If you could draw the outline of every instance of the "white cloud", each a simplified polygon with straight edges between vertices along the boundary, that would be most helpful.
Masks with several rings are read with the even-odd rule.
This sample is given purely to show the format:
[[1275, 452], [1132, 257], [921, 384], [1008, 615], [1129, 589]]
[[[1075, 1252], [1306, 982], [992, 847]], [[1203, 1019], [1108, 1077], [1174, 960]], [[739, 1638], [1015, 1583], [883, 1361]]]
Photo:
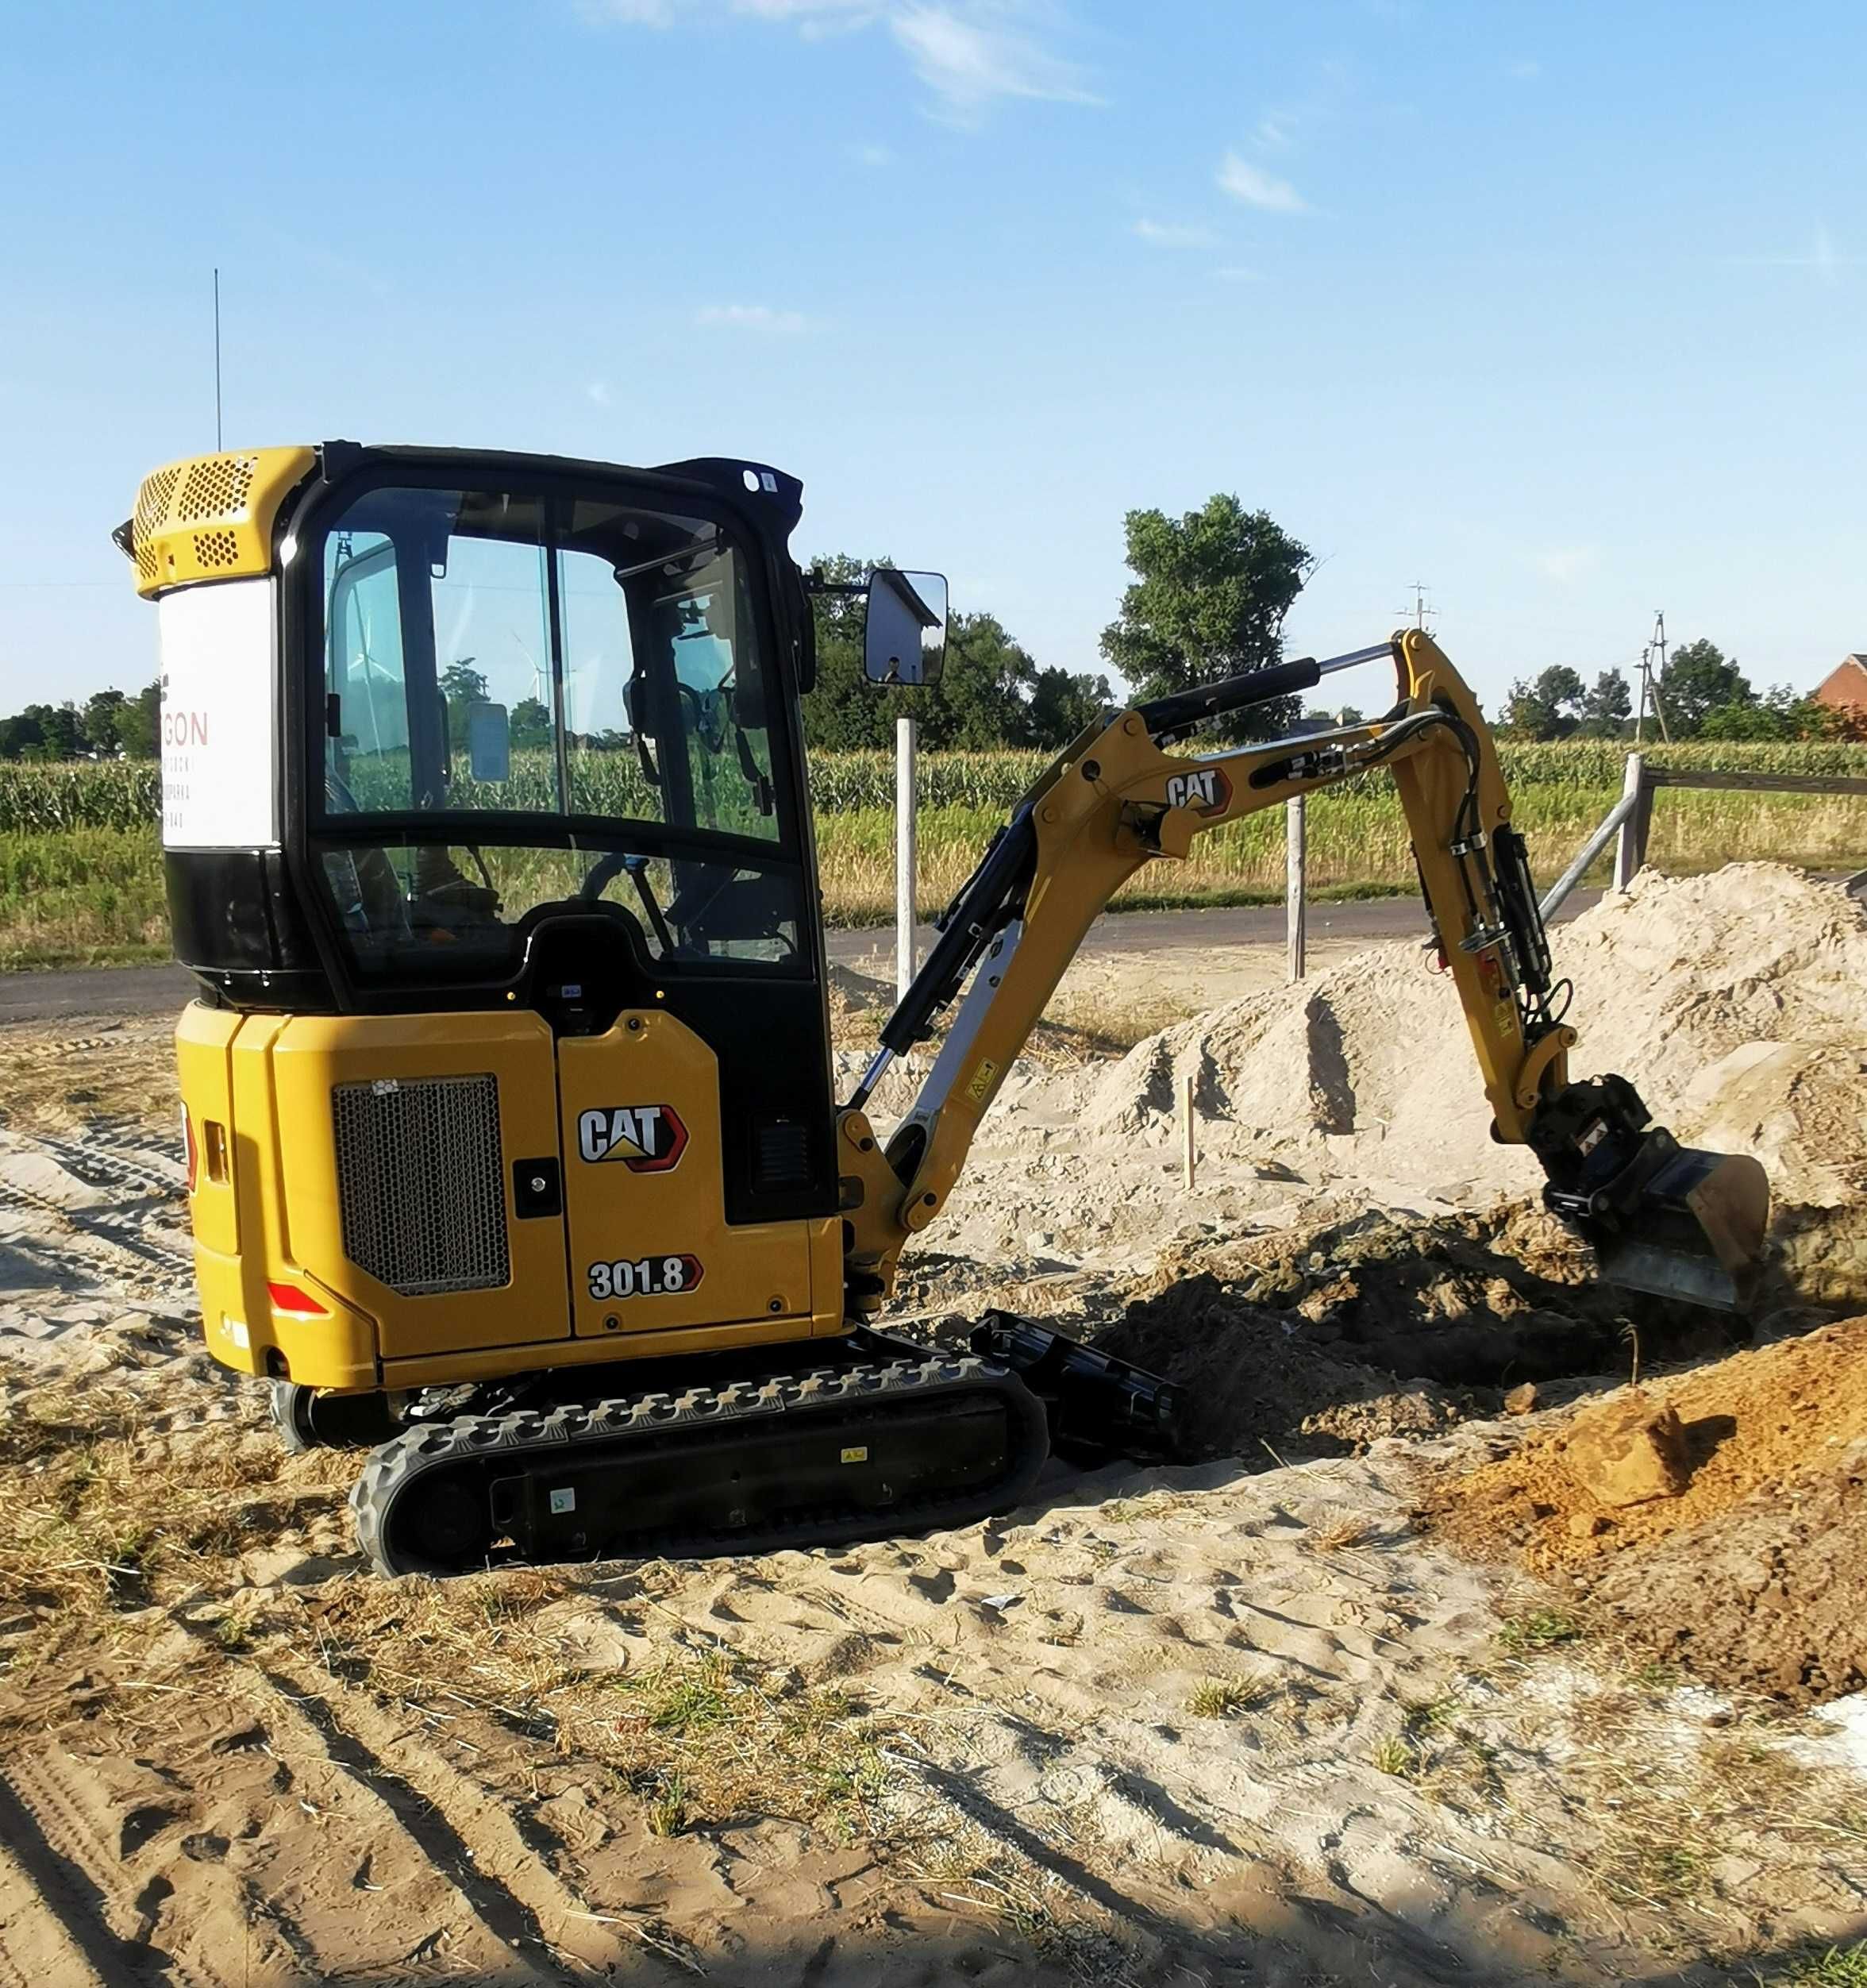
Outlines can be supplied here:
[[1211, 245], [1214, 239], [1211, 229], [1197, 224], [1162, 223], [1145, 217], [1134, 222], [1132, 232], [1140, 239], [1155, 246], [1173, 249], [1191, 249]]
[[1534, 555], [1534, 564], [1549, 578], [1560, 584], [1567, 584], [1595, 566], [1599, 557], [1599, 549], [1593, 545], [1552, 547]]
[[1047, 47], [1034, 30], [1062, 17], [1053, 0], [575, 0], [579, 11], [591, 21], [667, 29], [684, 21], [735, 17], [790, 25], [806, 39], [883, 25], [949, 121], [973, 124], [988, 106], [1009, 98], [1097, 104], [1077, 67]]
[[995, 98], [1022, 98], [1091, 104], [1099, 101], [1084, 87], [1075, 67], [1053, 54], [1017, 28], [1001, 25], [1003, 10], [914, 5], [894, 8], [889, 15], [891, 30], [922, 80], [960, 121], [969, 121]]
[[587, 396], [592, 403], [599, 407], [606, 408], [611, 405], [611, 391], [608, 383], [602, 379], [588, 383], [585, 389]]
[[1227, 152], [1217, 176], [1217, 183], [1223, 192], [1245, 204], [1273, 212], [1296, 213], [1306, 211], [1307, 204], [1290, 182], [1279, 179], [1254, 166], [1234, 151]]
[[767, 305], [734, 304], [705, 306], [696, 314], [695, 322], [699, 326], [727, 327], [780, 335], [798, 335], [808, 329], [808, 322], [803, 313], [794, 310], [780, 310]]

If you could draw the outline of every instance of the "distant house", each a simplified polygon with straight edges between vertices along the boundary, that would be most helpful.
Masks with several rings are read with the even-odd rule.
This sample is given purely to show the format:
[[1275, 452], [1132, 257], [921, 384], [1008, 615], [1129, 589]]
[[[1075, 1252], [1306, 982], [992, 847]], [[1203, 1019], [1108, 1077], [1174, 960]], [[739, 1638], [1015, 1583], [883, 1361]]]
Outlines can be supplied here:
[[1833, 709], [1867, 712], [1867, 653], [1849, 654], [1812, 692], [1814, 700]]

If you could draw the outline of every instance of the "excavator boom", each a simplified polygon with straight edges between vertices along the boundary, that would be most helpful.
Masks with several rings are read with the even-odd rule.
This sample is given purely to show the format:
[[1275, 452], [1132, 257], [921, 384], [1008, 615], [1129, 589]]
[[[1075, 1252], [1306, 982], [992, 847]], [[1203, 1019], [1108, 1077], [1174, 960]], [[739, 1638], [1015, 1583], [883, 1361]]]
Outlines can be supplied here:
[[[935, 1216], [953, 1189], [976, 1127], [1092, 922], [1121, 884], [1146, 861], [1184, 857], [1195, 836], [1295, 797], [1384, 767], [1399, 786], [1435, 942], [1461, 1003], [1499, 1142], [1529, 1145], [1546, 1169], [1546, 1204], [1595, 1244], [1604, 1277], [1631, 1289], [1730, 1312], [1745, 1308], [1761, 1257], [1769, 1207], [1767, 1181], [1755, 1159], [1680, 1148], [1622, 1077], [1572, 1083], [1567, 1059], [1576, 1034], [1564, 1019], [1567, 984], [1553, 980], [1547, 935], [1488, 728], [1472, 694], [1430, 635], [1409, 629], [1385, 644], [1322, 664], [1301, 660], [1139, 706], [1082, 734], [1038, 778], [945, 917], [941, 938], [881, 1036], [881, 1048], [841, 1119], [845, 1153], [862, 1181], [849, 1258], [852, 1304], [873, 1308], [887, 1295], [899, 1247]], [[1325, 672], [1386, 657], [1398, 671], [1398, 701], [1380, 719], [1195, 758], [1167, 750], [1206, 719], [1315, 684]], [[958, 1010], [916, 1100], [880, 1154], [863, 1108], [889, 1062], [930, 1034], [937, 1013], [957, 999]]]

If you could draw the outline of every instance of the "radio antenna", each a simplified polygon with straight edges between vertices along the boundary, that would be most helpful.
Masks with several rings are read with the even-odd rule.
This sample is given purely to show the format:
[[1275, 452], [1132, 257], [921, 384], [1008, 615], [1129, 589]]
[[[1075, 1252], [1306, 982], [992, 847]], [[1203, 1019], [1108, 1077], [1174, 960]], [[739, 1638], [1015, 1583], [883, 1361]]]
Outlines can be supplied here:
[[214, 402], [217, 453], [222, 449], [221, 364], [219, 272], [217, 265], [213, 272], [214, 352]]

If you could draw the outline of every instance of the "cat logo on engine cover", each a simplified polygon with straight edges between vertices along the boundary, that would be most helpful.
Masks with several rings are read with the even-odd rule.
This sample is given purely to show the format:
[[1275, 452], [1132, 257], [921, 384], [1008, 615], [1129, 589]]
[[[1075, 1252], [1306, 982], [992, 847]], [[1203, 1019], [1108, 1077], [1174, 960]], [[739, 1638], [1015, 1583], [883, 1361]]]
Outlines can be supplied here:
[[580, 1113], [578, 1121], [579, 1146], [582, 1158], [589, 1162], [619, 1161], [633, 1173], [666, 1172], [676, 1165], [688, 1141], [687, 1130], [675, 1108], [664, 1104], [594, 1108]]
[[1230, 802], [1233, 793], [1230, 780], [1222, 769], [1207, 767], [1168, 776], [1165, 784], [1166, 800], [1170, 807], [1188, 807], [1204, 816], [1220, 812]]

